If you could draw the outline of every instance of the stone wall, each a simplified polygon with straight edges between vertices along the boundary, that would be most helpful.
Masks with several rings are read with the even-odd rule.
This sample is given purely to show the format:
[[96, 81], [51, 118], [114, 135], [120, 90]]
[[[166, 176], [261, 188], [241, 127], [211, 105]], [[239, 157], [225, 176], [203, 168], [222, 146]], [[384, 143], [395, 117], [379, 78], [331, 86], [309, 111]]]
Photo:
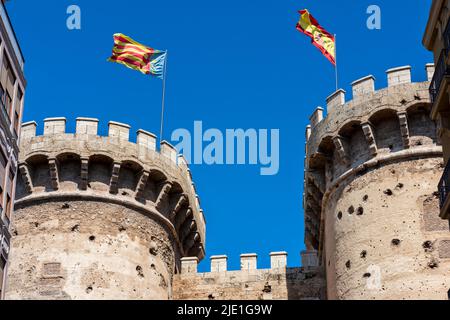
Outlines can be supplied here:
[[447, 299], [447, 293], [450, 288], [450, 259], [448, 247], [450, 236], [448, 221], [439, 218], [438, 197], [436, 193], [436, 186], [442, 172], [441, 165], [443, 160], [436, 158], [420, 159], [390, 164], [369, 171], [357, 178], [342, 182], [341, 186], [332, 192], [324, 209], [326, 238], [324, 248], [324, 260], [327, 270], [328, 293], [329, 299]]
[[314, 266], [308, 266], [300, 268], [286, 268], [286, 253], [272, 253], [271, 258], [271, 269], [257, 269], [256, 255], [241, 255], [241, 271], [227, 271], [227, 256], [211, 256], [211, 272], [203, 273], [197, 273], [197, 260], [193, 258], [183, 259], [184, 267], [181, 274], [175, 275], [174, 280], [174, 299], [179, 300], [317, 300], [326, 298], [326, 292], [324, 276], [321, 268]]

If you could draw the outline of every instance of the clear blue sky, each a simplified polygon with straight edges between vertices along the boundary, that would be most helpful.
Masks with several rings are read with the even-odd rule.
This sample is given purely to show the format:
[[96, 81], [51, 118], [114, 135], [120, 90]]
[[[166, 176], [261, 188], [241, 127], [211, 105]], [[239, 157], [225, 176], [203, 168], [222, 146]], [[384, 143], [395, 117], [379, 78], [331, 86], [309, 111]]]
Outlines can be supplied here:
[[[109, 119], [130, 124], [134, 130], [141, 128], [157, 133], [159, 128], [161, 81], [106, 61], [111, 51], [113, 33], [121, 32], [157, 49], [168, 49], [170, 53], [167, 83], [167, 134], [178, 128], [192, 128], [194, 120], [202, 120], [205, 128], [275, 128], [280, 129], [280, 172], [277, 176], [261, 177], [256, 166], [191, 166], [207, 221], [207, 255], [228, 254], [230, 269], [238, 269], [240, 253], [258, 253], [260, 267], [269, 267], [269, 252], [285, 250], [289, 253], [289, 266], [298, 266], [300, 262], [299, 252], [303, 249], [303, 227], [302, 196], [304, 147], [304, 131], [310, 115], [334, 89], [334, 75], [332, 66], [308, 40], [295, 29], [299, 9], [308, 8], [325, 28], [338, 35], [338, 55], [341, 85], [351, 97], [350, 82], [372, 73], [377, 79], [377, 88], [386, 87], [385, 69], [408, 64], [413, 67], [413, 81], [425, 80], [424, 64], [432, 61], [432, 56], [422, 47], [421, 42], [431, 0], [363, 0], [247, 1], [237, 0], [219, 1], [203, 0], [181, 1], [129, 0], [125, 2], [116, 0], [26, 1], [14, 0], [7, 5], [26, 60], [27, 88], [24, 121], [35, 120], [41, 124], [45, 117], [67, 116], [69, 130], [74, 130], [75, 118], [79, 116], [96, 117], [101, 120], [100, 131], [105, 135]], [[66, 27], [66, 8], [72, 4], [80, 5], [82, 12], [82, 31], [69, 31]], [[366, 8], [372, 4], [380, 5], [382, 12], [382, 30], [371, 31], [366, 28]], [[201, 264], [200, 270], [209, 270], [209, 258]]]

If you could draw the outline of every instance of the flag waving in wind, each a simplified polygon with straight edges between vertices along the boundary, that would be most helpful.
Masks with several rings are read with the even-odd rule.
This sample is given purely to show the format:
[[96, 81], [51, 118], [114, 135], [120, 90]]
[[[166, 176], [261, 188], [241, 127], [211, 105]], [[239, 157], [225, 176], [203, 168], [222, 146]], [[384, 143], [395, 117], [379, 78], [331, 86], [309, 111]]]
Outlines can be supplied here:
[[297, 30], [303, 33], [308, 36], [312, 39], [312, 44], [318, 48], [322, 53], [332, 64], [336, 66], [336, 62], [335, 37], [325, 30], [311, 14], [306, 9], [299, 12], [301, 16], [299, 21], [297, 24]]
[[164, 72], [166, 57], [166, 51], [162, 51], [151, 48], [137, 42], [125, 35], [119, 33], [114, 35], [114, 44], [112, 56], [107, 61], [116, 62], [122, 64], [129, 68], [136, 70], [148, 75], [152, 75], [162, 79], [164, 76]]

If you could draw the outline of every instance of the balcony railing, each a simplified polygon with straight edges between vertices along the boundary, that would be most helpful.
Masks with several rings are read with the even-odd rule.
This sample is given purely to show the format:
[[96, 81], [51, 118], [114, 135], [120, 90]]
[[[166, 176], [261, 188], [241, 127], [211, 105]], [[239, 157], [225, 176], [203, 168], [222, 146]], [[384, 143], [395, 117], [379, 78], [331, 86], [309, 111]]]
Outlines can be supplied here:
[[430, 93], [431, 101], [433, 103], [435, 102], [439, 94], [442, 82], [445, 76], [450, 76], [450, 69], [447, 64], [448, 57], [450, 50], [450, 19], [442, 35], [444, 48], [441, 53], [437, 62], [434, 75], [429, 89]]
[[6, 259], [8, 258], [10, 247], [10, 242], [11, 236], [8, 230], [8, 229], [1, 219], [0, 220], [0, 254]]
[[450, 162], [449, 160], [445, 169], [438, 186], [440, 202], [440, 208], [442, 209], [450, 193]]
[[442, 82], [445, 76], [450, 76], [450, 69], [447, 64], [448, 50], [449, 49], [443, 49], [441, 53], [435, 69], [435, 73], [431, 82], [430, 88], [429, 89], [431, 101], [433, 103], [435, 102], [439, 93]]

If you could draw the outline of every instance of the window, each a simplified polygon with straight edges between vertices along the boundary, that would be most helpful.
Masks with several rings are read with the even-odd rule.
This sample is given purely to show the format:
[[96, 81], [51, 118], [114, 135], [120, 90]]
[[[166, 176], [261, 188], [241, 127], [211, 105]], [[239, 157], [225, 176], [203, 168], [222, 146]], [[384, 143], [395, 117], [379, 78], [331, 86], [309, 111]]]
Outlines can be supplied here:
[[3, 212], [3, 189], [0, 185], [0, 217]]
[[1, 88], [0, 93], [2, 94], [1, 101], [5, 110], [9, 116], [11, 116], [12, 108], [12, 100], [16, 78], [14, 74], [10, 63], [5, 50], [4, 55], [4, 59], [2, 65], [0, 77], [0, 82]]
[[9, 175], [10, 183], [12, 184], [14, 183], [15, 173], [13, 169], [11, 167], [9, 171]]
[[11, 213], [12, 205], [11, 198], [9, 194], [7, 194], [6, 208], [5, 213], [6, 222], [7, 222], [9, 226], [9, 224], [11, 220]]
[[17, 92], [14, 109], [14, 120], [13, 118], [14, 124], [14, 130], [17, 137], [18, 134], [19, 126], [21, 109], [23, 94], [22, 90], [19, 88]]
[[4, 276], [4, 272], [6, 265], [6, 261], [3, 256], [0, 255], [0, 297], [2, 296], [3, 282]]

